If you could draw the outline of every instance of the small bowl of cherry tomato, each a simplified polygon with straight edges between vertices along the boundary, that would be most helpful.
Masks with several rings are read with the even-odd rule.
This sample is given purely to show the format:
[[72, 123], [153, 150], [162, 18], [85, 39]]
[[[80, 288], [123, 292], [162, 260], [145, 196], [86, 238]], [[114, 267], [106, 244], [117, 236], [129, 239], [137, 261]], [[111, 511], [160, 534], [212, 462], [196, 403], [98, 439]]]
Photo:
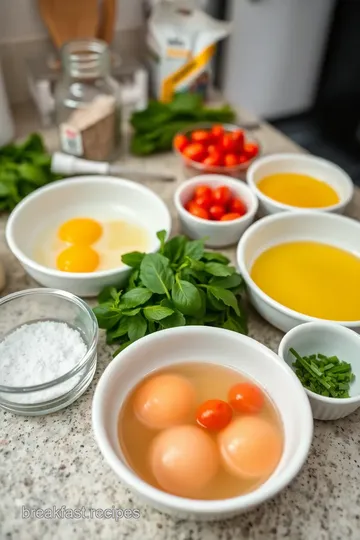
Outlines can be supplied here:
[[181, 184], [177, 189], [174, 195], [174, 203], [177, 210], [184, 233], [192, 239], [206, 238], [206, 245], [210, 247], [224, 247], [237, 243], [244, 232], [254, 220], [258, 207], [258, 200], [256, 196], [245, 183], [227, 176], [218, 174], [203, 174], [195, 177]]
[[215, 174], [222, 174], [238, 178], [261, 153], [261, 148], [258, 140], [254, 138], [251, 133], [235, 125], [229, 124], [200, 124], [190, 129], [178, 132], [173, 141], [173, 147], [175, 152], [179, 155], [183, 162], [188, 175], [189, 176], [206, 173]]

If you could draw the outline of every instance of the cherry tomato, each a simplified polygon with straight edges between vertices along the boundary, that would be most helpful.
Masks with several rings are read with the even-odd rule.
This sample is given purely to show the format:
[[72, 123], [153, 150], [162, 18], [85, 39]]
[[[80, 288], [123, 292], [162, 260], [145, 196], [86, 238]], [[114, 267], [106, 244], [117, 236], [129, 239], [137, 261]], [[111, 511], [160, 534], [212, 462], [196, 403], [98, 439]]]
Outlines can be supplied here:
[[224, 214], [220, 220], [221, 221], [231, 221], [239, 218], [242, 216], [238, 213], [226, 213], [225, 216]]
[[232, 196], [230, 189], [226, 186], [219, 186], [213, 190], [213, 199], [214, 203], [219, 205], [226, 206], [229, 202]]
[[209, 167], [215, 167], [220, 166], [221, 162], [221, 155], [217, 153], [212, 153], [214, 154], [209, 155], [203, 160], [203, 164]]
[[188, 138], [184, 135], [183, 134], [179, 134], [175, 136], [174, 139], [173, 143], [175, 148], [182, 152], [189, 143], [189, 142]]
[[220, 430], [226, 427], [230, 422], [233, 416], [233, 412], [229, 404], [224, 401], [217, 399], [211, 399], [201, 404], [197, 411], [196, 419], [198, 424], [203, 427], [210, 430]]
[[208, 210], [212, 204], [212, 195], [211, 193], [209, 194], [205, 194], [197, 197], [196, 196], [194, 200], [197, 205], [202, 208], [206, 210]]
[[209, 142], [210, 138], [210, 132], [209, 132], [205, 130], [196, 130], [191, 133], [191, 137], [192, 141], [201, 143], [205, 143]]
[[212, 155], [214, 153], [218, 153], [219, 151], [216, 145], [212, 144], [211, 144], [207, 147], [207, 151], [209, 155]]
[[230, 201], [229, 208], [230, 212], [235, 213], [242, 215], [246, 214], [247, 210], [247, 208], [244, 202], [239, 198], [234, 198]]
[[224, 128], [221, 124], [212, 126], [211, 132], [214, 138], [218, 139], [222, 138], [221, 137], [224, 133]]
[[232, 167], [237, 165], [238, 163], [238, 156], [237, 158], [236, 154], [230, 153], [228, 154], [226, 154], [224, 158], [224, 162], [225, 166]]
[[224, 152], [228, 153], [232, 153], [235, 149], [235, 144], [233, 140], [232, 135], [231, 133], [225, 133], [221, 141], [221, 145]]
[[240, 129], [238, 129], [232, 132], [232, 139], [234, 143], [237, 152], [240, 154], [243, 150], [245, 139], [244, 131]]
[[208, 220], [209, 218], [209, 214], [207, 210], [197, 205], [195, 201], [191, 201], [188, 211], [194, 216], [203, 219]]
[[247, 157], [247, 159], [250, 159], [254, 157], [258, 154], [259, 150], [259, 148], [257, 144], [253, 143], [246, 143], [244, 146], [244, 152]]
[[250, 383], [245, 382], [243, 383], [239, 383], [231, 388], [228, 394], [228, 400], [231, 405], [235, 411], [243, 413], [255, 413], [259, 412], [262, 408], [264, 404], [264, 395], [262, 391], [255, 385]]
[[212, 196], [212, 190], [209, 186], [205, 185], [198, 185], [195, 189], [194, 195], [194, 199], [205, 195], [210, 196]]
[[201, 161], [203, 158], [205, 154], [205, 148], [203, 144], [199, 143], [190, 143], [189, 145], [185, 147], [183, 151], [183, 155], [187, 158], [194, 161]]
[[223, 206], [218, 205], [214, 205], [209, 207], [209, 214], [211, 219], [217, 221], [219, 221], [226, 212], [226, 211]]

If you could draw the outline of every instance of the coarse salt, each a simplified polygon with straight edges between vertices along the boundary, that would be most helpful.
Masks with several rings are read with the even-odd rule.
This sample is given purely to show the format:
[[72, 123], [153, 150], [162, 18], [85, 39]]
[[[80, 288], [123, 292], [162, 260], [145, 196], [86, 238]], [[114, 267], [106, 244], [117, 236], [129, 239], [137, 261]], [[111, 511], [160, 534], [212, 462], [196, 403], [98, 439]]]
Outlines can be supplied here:
[[[27, 387], [52, 381], [65, 374], [75, 367], [81, 360], [87, 352], [87, 347], [79, 331], [62, 322], [50, 321], [40, 321], [23, 325], [4, 338], [0, 343], [0, 384], [9, 387]], [[60, 384], [56, 387], [34, 393], [30, 399], [21, 399], [22, 402], [42, 401], [62, 394], [75, 385], [80, 377], [74, 377], [78, 380], [70, 380]]]

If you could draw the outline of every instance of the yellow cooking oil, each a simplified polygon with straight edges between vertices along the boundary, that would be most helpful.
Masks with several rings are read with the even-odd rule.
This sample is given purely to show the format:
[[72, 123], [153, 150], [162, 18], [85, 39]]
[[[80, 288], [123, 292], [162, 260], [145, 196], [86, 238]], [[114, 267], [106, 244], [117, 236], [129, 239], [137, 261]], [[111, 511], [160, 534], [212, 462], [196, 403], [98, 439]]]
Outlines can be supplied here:
[[266, 250], [255, 260], [251, 271], [251, 277], [263, 292], [281, 304], [300, 313], [323, 319], [338, 321], [351, 321], [360, 320], [360, 258], [349, 252], [334, 246], [316, 242], [302, 241], [279, 244]]
[[266, 176], [259, 181], [257, 187], [263, 194], [276, 201], [291, 206], [303, 208], [320, 208], [334, 205], [340, 201], [338, 194], [330, 185], [325, 182], [305, 174], [291, 173], [277, 173]]

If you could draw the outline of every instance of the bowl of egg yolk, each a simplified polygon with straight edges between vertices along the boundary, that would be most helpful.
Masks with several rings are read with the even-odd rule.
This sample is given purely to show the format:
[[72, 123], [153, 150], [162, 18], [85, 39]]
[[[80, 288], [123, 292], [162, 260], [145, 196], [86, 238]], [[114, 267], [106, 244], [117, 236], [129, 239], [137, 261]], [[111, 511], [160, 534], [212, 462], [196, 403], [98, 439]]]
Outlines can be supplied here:
[[289, 154], [284, 153], [267, 156], [258, 159], [249, 167], [246, 177], [248, 185], [259, 200], [259, 209], [261, 216], [285, 211], [304, 210], [314, 210], [343, 214], [353, 197], [354, 189], [352, 180], [345, 171], [333, 163], [318, 157], [299, 153]]
[[[292, 481], [305, 463], [312, 442], [313, 422], [310, 405], [302, 386], [291, 368], [269, 349], [251, 338], [225, 329], [195, 326], [168, 329], [149, 335], [127, 347], [109, 364], [96, 387], [92, 408], [92, 422], [95, 438], [104, 457], [118, 478], [146, 502], [161, 511], [184, 519], [211, 520], [227, 518], [248, 511], [273, 497]], [[221, 414], [220, 424], [212, 421], [207, 406], [212, 407], [212, 415]]]
[[84, 176], [58, 181], [37, 190], [18, 204], [8, 219], [6, 230], [6, 237], [9, 248], [29, 275], [42, 285], [47, 287], [61, 289], [83, 297], [96, 296], [105, 286], [120, 286], [126, 281], [130, 268], [122, 262], [121, 256], [132, 251], [153, 252], [158, 251], [159, 243], [156, 234], [158, 230], [164, 230], [169, 234], [171, 227], [171, 216], [164, 202], [152, 191], [146, 187], [129, 180], [104, 176]]

